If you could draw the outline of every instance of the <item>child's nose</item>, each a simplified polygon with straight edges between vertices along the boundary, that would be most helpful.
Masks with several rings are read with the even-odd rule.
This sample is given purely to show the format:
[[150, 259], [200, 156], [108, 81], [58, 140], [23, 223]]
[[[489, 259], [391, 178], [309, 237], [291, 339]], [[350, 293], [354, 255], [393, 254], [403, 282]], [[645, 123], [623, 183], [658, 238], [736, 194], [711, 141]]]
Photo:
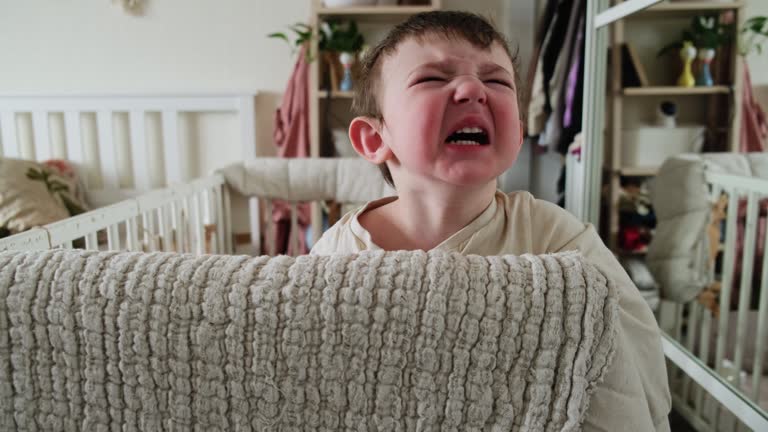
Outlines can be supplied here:
[[486, 99], [487, 97], [483, 83], [478, 78], [469, 76], [458, 77], [458, 81], [454, 95], [454, 102], [458, 103], [477, 102], [482, 104], [486, 103]]

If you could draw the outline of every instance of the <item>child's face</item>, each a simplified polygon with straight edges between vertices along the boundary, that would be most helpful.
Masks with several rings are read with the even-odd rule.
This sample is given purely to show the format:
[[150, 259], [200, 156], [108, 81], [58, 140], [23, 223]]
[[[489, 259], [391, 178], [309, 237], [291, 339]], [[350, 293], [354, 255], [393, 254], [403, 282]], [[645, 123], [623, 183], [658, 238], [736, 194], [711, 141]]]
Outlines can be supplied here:
[[517, 101], [513, 65], [505, 50], [495, 42], [488, 50], [479, 49], [465, 40], [452, 40], [442, 37], [429, 37], [421, 41], [410, 39], [401, 43], [396, 52], [384, 61], [381, 72], [381, 89], [379, 95], [384, 121], [381, 132], [382, 142], [390, 148], [394, 156], [389, 165], [398, 188], [408, 185], [402, 182], [430, 180], [459, 186], [480, 185], [493, 181], [515, 162], [522, 142], [522, 129]]

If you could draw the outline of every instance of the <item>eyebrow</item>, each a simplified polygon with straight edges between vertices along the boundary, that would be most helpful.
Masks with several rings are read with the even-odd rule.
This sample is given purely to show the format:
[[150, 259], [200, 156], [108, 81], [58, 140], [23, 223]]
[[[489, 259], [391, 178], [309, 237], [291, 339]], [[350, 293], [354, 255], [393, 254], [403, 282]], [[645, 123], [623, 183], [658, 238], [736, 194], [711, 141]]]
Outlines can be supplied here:
[[[406, 78], [410, 78], [413, 74], [425, 69], [435, 69], [446, 74], [451, 74], [455, 72], [455, 68], [450, 61], [438, 61], [434, 62], [431, 62], [420, 65], [410, 72]], [[488, 62], [482, 64], [479, 68], [479, 75], [486, 75], [498, 72], [502, 72], [508, 75], [512, 78], [512, 74], [505, 68], [495, 63]]]

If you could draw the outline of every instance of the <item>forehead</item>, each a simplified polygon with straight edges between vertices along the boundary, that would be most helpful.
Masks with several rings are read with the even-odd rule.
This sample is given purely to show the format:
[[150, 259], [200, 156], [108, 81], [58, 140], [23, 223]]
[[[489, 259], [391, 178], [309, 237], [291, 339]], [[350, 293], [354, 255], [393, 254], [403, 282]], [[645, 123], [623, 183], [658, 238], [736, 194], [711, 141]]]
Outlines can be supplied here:
[[462, 64], [472, 64], [478, 66], [490, 63], [499, 65], [514, 76], [514, 69], [511, 59], [500, 43], [494, 41], [490, 46], [484, 49], [479, 48], [463, 38], [452, 38], [436, 35], [430, 35], [419, 38], [411, 37], [401, 42], [393, 53], [385, 58], [381, 70], [384, 77], [391, 77], [409, 73], [420, 66], [437, 62], [454, 62]]

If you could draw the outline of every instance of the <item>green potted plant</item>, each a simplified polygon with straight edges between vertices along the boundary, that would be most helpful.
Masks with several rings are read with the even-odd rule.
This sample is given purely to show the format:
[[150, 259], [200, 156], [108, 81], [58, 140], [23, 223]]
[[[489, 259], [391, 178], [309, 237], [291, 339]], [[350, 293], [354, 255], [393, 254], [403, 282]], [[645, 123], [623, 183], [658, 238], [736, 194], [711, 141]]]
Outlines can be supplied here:
[[700, 15], [692, 18], [690, 27], [682, 31], [681, 39], [667, 45], [660, 50], [657, 56], [660, 56], [672, 50], [679, 51], [685, 47], [687, 48], [685, 42], [689, 42], [697, 51], [700, 65], [700, 69], [696, 79], [696, 85], [703, 86], [711, 86], [713, 83], [710, 67], [712, 60], [714, 59], [717, 48], [727, 43], [731, 40], [733, 25], [722, 21], [718, 15]]
[[750, 52], [755, 51], [760, 55], [762, 52], [762, 44], [768, 37], [768, 17], [762, 16], [757, 16], [749, 18], [745, 21], [741, 30], [740, 31], [741, 37], [739, 51], [742, 56], [747, 56]]
[[[270, 33], [267, 37], [281, 39], [293, 47], [293, 52], [310, 41], [313, 37], [318, 37], [318, 49], [328, 69], [330, 82], [332, 90], [338, 90], [345, 69], [339, 58], [345, 58], [345, 64], [355, 60], [364, 43], [364, 36], [359, 32], [356, 22], [352, 21], [329, 20], [322, 23], [316, 36], [311, 26], [303, 23], [296, 23], [288, 28], [294, 33], [290, 36], [283, 32]], [[307, 62], [313, 61], [310, 50], [306, 48]]]
[[[293, 41], [285, 32], [276, 32], [268, 34], [267, 37], [271, 38], [282, 39], [292, 47], [292, 55], [304, 45], [311, 40], [313, 33], [312, 27], [304, 23], [296, 23], [288, 27], [293, 33], [295, 38]], [[305, 50], [307, 61], [310, 62], [313, 60], [309, 49]]]
[[351, 90], [351, 70], [356, 62], [357, 56], [364, 44], [364, 39], [357, 26], [356, 21], [344, 21], [330, 20], [322, 23], [320, 30], [319, 48], [328, 67], [330, 84], [331, 90]]

